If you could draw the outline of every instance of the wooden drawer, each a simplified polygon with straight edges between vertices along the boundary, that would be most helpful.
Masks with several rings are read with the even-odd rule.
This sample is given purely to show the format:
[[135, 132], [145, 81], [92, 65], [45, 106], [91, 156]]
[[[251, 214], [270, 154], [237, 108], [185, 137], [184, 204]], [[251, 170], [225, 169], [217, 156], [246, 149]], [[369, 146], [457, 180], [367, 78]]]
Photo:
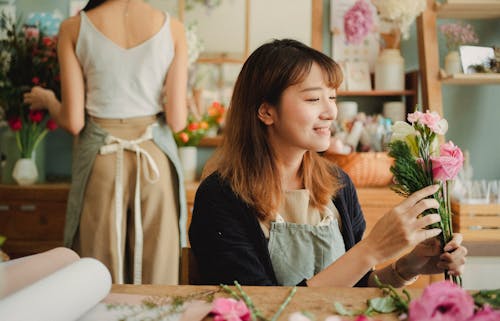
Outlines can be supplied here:
[[452, 217], [454, 231], [461, 233], [464, 237], [464, 241], [496, 241], [500, 242], [500, 204], [463, 204], [456, 202], [452, 202], [452, 210], [454, 214]]
[[63, 244], [63, 236], [65, 217], [67, 196], [69, 188], [68, 184], [46, 184], [29, 186], [0, 185], [0, 234], [8, 238], [2, 248], [10, 257], [15, 258], [33, 254], [48, 250]]

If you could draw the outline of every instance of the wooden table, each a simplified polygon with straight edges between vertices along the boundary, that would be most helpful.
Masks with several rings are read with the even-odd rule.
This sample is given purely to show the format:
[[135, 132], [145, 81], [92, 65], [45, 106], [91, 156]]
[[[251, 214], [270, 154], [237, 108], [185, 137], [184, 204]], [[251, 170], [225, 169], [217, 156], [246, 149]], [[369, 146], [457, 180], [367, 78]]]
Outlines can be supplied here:
[[[318, 321], [323, 320], [330, 315], [334, 315], [335, 311], [333, 307], [335, 301], [341, 302], [346, 308], [361, 309], [366, 309], [366, 300], [375, 297], [382, 296], [381, 290], [374, 288], [316, 288], [298, 287], [295, 295], [279, 319], [280, 320], [288, 320], [288, 316], [294, 312], [307, 311], [312, 313]], [[148, 296], [182, 296], [208, 290], [216, 290], [217, 286], [166, 286], [144, 285], [113, 285], [112, 293], [140, 294]], [[244, 290], [251, 298], [258, 309], [268, 318], [274, 314], [288, 295], [291, 289], [290, 287], [266, 287], [244, 286]], [[398, 320], [397, 316], [393, 314], [383, 314], [375, 316], [377, 320]], [[413, 298], [419, 297], [422, 290], [418, 289], [408, 289]]]

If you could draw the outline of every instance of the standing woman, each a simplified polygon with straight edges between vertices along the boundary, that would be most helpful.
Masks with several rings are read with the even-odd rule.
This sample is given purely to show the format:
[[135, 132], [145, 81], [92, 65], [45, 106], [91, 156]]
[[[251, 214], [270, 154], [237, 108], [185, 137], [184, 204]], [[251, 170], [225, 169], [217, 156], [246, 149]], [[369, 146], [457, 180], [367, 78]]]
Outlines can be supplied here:
[[[375, 275], [383, 282], [399, 287], [413, 282], [419, 274], [443, 273], [444, 268], [457, 275], [462, 272], [466, 250], [461, 244], [461, 235], [456, 235], [444, 248], [451, 253], [440, 253], [439, 242], [433, 237], [440, 233], [440, 229], [424, 229], [441, 218], [436, 213], [420, 217], [421, 212], [439, 207], [437, 200], [426, 198], [437, 191], [437, 186], [430, 186], [416, 192], [382, 217], [364, 239], [365, 222], [352, 181], [345, 172], [331, 164], [317, 153], [326, 150], [330, 143], [330, 127], [337, 114], [336, 91], [342, 80], [340, 68], [331, 58], [297, 41], [284, 39], [272, 41], [257, 48], [245, 62], [235, 84], [226, 123], [223, 143], [215, 161], [215, 171], [202, 182], [197, 190], [189, 233], [191, 246], [197, 260], [203, 284], [231, 284], [235, 280], [244, 285], [375, 286]], [[412, 252], [401, 257], [391, 266], [375, 271], [373, 267], [390, 259], [399, 257], [408, 251]]]
[[25, 95], [25, 101], [34, 109], [47, 108], [59, 125], [78, 137], [74, 150], [72, 169], [72, 184], [68, 202], [64, 240], [66, 246], [75, 248], [81, 256], [90, 256], [100, 260], [110, 269], [114, 283], [178, 284], [179, 249], [185, 242], [184, 228], [186, 217], [184, 186], [172, 131], [182, 130], [186, 124], [187, 50], [183, 24], [140, 0], [90, 0], [79, 16], [69, 18], [62, 23], [59, 31], [58, 56], [61, 70], [62, 102], [58, 101], [52, 91], [37, 87]]

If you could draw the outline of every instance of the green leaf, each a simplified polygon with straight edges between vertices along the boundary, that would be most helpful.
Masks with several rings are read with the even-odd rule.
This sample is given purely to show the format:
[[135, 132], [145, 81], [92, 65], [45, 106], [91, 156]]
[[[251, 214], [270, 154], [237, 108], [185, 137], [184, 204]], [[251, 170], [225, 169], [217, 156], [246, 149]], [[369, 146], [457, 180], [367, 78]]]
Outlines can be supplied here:
[[6, 239], [6, 237], [1, 235], [0, 236], [0, 246], [2, 246]]
[[354, 316], [362, 314], [358, 311], [354, 311], [346, 309], [342, 303], [336, 301], [334, 304], [335, 309], [338, 314], [344, 316]]
[[389, 296], [384, 296], [386, 297], [379, 297], [373, 298], [368, 300], [368, 305], [375, 311], [381, 313], [391, 313], [396, 311], [397, 309], [395, 302], [393, 298]]
[[493, 290], [483, 290], [473, 294], [474, 301], [476, 305], [481, 306], [485, 304], [491, 305], [490, 306], [494, 309], [500, 309], [500, 289], [497, 289]]

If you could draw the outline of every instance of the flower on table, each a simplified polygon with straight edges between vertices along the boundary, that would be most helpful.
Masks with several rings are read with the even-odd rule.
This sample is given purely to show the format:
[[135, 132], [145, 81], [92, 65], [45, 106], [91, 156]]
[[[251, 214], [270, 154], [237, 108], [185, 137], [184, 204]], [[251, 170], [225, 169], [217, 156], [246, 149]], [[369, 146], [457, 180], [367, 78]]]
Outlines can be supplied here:
[[246, 305], [242, 300], [237, 300], [230, 298], [216, 298], [213, 303], [211, 312], [214, 316], [214, 321], [250, 321], [250, 311]]
[[357, 44], [361, 43], [368, 33], [372, 30], [374, 23], [373, 19], [372, 10], [370, 4], [364, 0], [358, 0], [346, 13], [344, 16], [344, 30], [346, 35], [346, 39], [348, 43]]
[[410, 302], [409, 311], [409, 321], [448, 321], [467, 321], [474, 315], [474, 300], [467, 292], [455, 284], [447, 281], [441, 281], [428, 285], [420, 298]]
[[475, 44], [479, 42], [478, 37], [472, 25], [463, 23], [449, 23], [447, 24], [440, 25], [439, 29], [441, 33], [442, 33], [446, 40], [446, 46], [449, 51], [457, 50], [460, 45]]

